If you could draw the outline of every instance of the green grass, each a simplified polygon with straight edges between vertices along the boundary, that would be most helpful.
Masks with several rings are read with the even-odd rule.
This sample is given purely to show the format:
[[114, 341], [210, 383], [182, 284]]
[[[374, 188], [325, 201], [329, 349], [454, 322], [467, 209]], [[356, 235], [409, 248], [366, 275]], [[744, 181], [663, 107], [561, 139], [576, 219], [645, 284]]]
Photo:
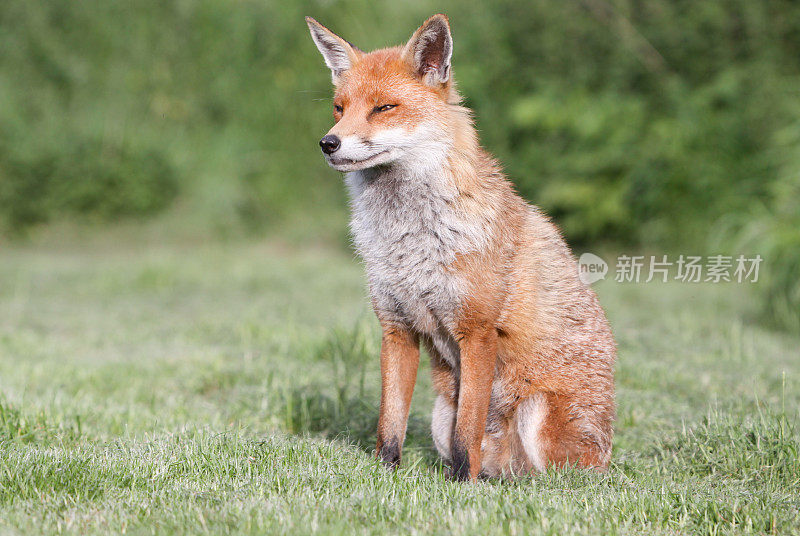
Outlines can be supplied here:
[[329, 533], [694, 534], [784, 534], [800, 532], [800, 440], [797, 427], [800, 337], [771, 332], [751, 322], [752, 312], [741, 287], [676, 284], [619, 285], [610, 280], [597, 286], [619, 341], [617, 434], [612, 468], [603, 476], [570, 469], [515, 481], [452, 483], [433, 451], [428, 430], [432, 394], [426, 365], [417, 386], [402, 469], [391, 474], [374, 461], [371, 453], [378, 403], [378, 328], [368, 308], [360, 266], [350, 255], [326, 248], [300, 249], [282, 244], [116, 244], [112, 241], [82, 246], [37, 245], [4, 247], [0, 254], [0, 534], [70, 533], [79, 534]]

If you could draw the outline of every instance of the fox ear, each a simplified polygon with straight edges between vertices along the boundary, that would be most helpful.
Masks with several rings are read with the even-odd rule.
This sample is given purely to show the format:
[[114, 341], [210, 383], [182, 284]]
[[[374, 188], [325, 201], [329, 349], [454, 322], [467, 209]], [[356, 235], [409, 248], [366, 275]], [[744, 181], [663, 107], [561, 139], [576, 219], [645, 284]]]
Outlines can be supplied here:
[[326, 64], [331, 70], [333, 83], [338, 85], [342, 74], [350, 68], [358, 58], [360, 50], [332, 32], [311, 17], [305, 17], [313, 40], [323, 57]]
[[428, 19], [413, 35], [405, 47], [403, 53], [405, 58], [413, 67], [418, 76], [428, 85], [435, 86], [446, 83], [450, 77], [450, 73], [452, 50], [452, 39], [447, 17], [442, 14], [436, 14]]

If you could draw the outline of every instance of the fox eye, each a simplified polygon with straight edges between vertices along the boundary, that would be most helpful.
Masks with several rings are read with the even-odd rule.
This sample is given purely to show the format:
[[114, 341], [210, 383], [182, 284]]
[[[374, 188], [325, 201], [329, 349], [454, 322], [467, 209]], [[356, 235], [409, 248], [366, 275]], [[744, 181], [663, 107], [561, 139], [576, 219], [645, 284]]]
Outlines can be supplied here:
[[335, 104], [334, 107], [334, 111], [337, 113], [343, 113], [343, 108], [341, 105]]
[[386, 104], [384, 105], [377, 106], [372, 110], [375, 112], [384, 112], [394, 108], [398, 106], [395, 104]]

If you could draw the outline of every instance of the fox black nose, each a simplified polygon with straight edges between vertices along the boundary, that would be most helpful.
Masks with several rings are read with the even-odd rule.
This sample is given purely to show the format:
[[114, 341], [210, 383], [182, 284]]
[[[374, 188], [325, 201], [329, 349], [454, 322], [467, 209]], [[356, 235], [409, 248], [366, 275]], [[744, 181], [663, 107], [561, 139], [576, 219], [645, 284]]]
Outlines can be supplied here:
[[340, 138], [335, 135], [330, 134], [325, 136], [320, 140], [319, 144], [323, 152], [329, 155], [333, 153], [338, 150], [341, 144]]

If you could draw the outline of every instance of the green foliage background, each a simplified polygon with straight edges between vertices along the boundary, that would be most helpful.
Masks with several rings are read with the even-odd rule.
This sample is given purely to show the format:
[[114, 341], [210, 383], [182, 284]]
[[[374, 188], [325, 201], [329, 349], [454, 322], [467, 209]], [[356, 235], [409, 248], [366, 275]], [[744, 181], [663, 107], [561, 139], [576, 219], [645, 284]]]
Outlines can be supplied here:
[[454, 71], [467, 104], [475, 110], [484, 145], [502, 160], [521, 193], [553, 215], [573, 244], [695, 251], [726, 248], [762, 248], [772, 269], [762, 297], [766, 312], [780, 324], [800, 329], [800, 6], [792, 0], [523, 0], [504, 0], [481, 3], [441, 2], [216, 0], [49, 0], [4, 0], [0, 6], [0, 219], [5, 236], [18, 236], [46, 223], [70, 220], [102, 222], [169, 215], [207, 232], [280, 232], [280, 227], [304, 225], [312, 229], [343, 229], [344, 197], [339, 179], [322, 161], [315, 143], [330, 125], [330, 77], [308, 35], [302, 16], [312, 15], [365, 50], [403, 42], [430, 13], [445, 12], [450, 17], [455, 39]]

